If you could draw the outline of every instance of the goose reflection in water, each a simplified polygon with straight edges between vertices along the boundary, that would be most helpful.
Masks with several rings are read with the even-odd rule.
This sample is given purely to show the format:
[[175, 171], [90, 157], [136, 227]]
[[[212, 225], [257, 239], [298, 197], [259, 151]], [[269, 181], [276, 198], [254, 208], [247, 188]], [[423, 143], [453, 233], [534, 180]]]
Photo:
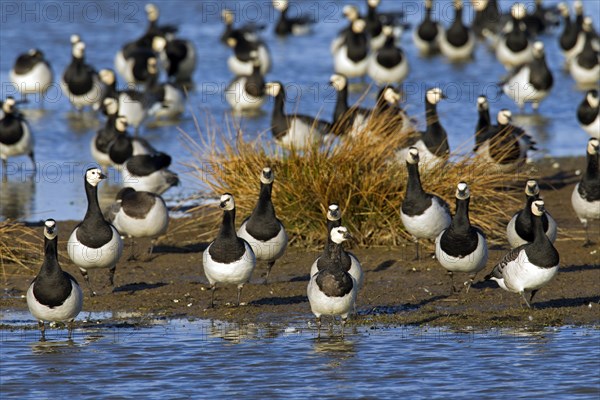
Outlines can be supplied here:
[[31, 217], [33, 212], [33, 201], [35, 190], [35, 179], [30, 177], [25, 179], [13, 180], [9, 179], [0, 183], [0, 219], [26, 219]]

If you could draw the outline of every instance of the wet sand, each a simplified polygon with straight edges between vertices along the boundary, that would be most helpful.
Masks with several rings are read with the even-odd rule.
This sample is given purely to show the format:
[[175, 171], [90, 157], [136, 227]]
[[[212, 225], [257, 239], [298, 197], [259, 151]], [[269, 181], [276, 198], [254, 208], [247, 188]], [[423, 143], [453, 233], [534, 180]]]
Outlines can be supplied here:
[[[585, 160], [581, 158], [566, 158], [557, 160], [545, 159], [537, 163], [542, 193], [548, 209], [560, 227], [556, 245], [561, 257], [561, 269], [552, 282], [540, 290], [533, 302], [533, 309], [526, 308], [519, 295], [503, 291], [495, 282], [480, 282], [508, 250], [507, 243], [491, 246], [488, 264], [468, 293], [464, 289], [457, 293], [451, 293], [450, 280], [445, 271], [431, 255], [419, 261], [414, 261], [414, 244], [408, 242], [400, 247], [354, 248], [350, 250], [361, 260], [365, 275], [365, 284], [357, 299], [357, 315], [352, 318], [351, 324], [370, 325], [374, 324], [397, 325], [405, 324], [445, 326], [461, 329], [499, 327], [532, 327], [570, 325], [598, 325], [600, 321], [600, 223], [595, 220], [591, 226], [592, 246], [584, 248], [584, 229], [572, 210], [570, 199], [573, 188], [579, 178], [574, 171], [585, 169]], [[62, 259], [62, 267], [77, 278], [85, 290], [84, 311], [121, 311], [168, 317], [185, 317], [284, 325], [290, 321], [313, 321], [306, 293], [310, 266], [321, 251], [317, 248], [309, 249], [292, 246], [274, 267], [268, 285], [262, 284], [267, 265], [259, 263], [250, 282], [243, 289], [241, 307], [232, 306], [236, 299], [236, 287], [218, 287], [216, 294], [216, 308], [210, 309], [210, 290], [202, 268], [202, 252], [208, 244], [198, 239], [198, 232], [174, 229], [185, 221], [171, 220], [170, 234], [155, 247], [152, 261], [128, 261], [129, 249], [128, 245], [117, 269], [114, 288], [108, 287], [108, 271], [94, 269], [90, 273], [91, 281], [98, 295], [91, 298], [78, 269], [66, 259]], [[25, 293], [34, 275], [10, 265], [5, 267], [7, 274], [4, 284], [5, 293], [0, 302], [3, 310], [26, 310]], [[59, 222], [61, 248], [64, 252], [68, 235], [78, 221]], [[139, 254], [147, 248], [149, 241], [138, 240], [135, 249]], [[455, 274], [455, 281], [458, 287], [467, 279], [467, 275]], [[426, 244], [424, 255], [433, 253], [433, 244]]]

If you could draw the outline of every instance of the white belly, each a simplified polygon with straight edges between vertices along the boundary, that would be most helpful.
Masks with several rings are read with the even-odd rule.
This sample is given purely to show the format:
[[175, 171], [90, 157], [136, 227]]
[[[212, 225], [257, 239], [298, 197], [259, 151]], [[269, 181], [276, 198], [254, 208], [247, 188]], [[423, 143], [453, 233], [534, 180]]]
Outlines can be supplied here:
[[376, 56], [370, 56], [368, 64], [368, 76], [372, 79], [379, 85], [390, 84], [399, 84], [405, 79], [409, 72], [409, 66], [406, 57], [403, 57], [402, 61], [397, 65], [389, 69], [382, 66], [377, 62]]
[[252, 111], [260, 109], [266, 99], [264, 97], [257, 97], [250, 95], [245, 89], [247, 78], [243, 76], [236, 79], [226, 88], [225, 95], [226, 100], [233, 110], [234, 112], [238, 113], [246, 111]]
[[68, 241], [67, 246], [68, 255], [75, 265], [84, 270], [99, 268], [110, 268], [115, 267], [122, 254], [123, 248], [123, 242], [119, 233], [114, 227], [111, 227], [112, 231], [112, 237], [110, 241], [104, 245], [96, 249], [85, 246], [78, 241], [76, 235], [78, 228], [73, 231]]
[[336, 73], [340, 73], [345, 75], [349, 78], [362, 77], [367, 74], [368, 65], [368, 61], [369, 57], [366, 58], [357, 62], [352, 61], [347, 54], [347, 46], [344, 45], [340, 47], [334, 55], [334, 69]]
[[470, 254], [463, 257], [457, 257], [451, 256], [444, 252], [441, 247], [441, 238], [443, 232], [436, 238], [435, 249], [436, 258], [445, 269], [452, 272], [462, 272], [474, 274], [482, 270], [486, 265], [488, 258], [488, 250], [486, 240], [482, 235], [478, 233], [478, 244], [475, 250]]
[[551, 268], [540, 268], [530, 263], [525, 251], [521, 251], [517, 259], [506, 266], [503, 272], [503, 280], [507, 290], [513, 292], [519, 293], [525, 291], [536, 290], [544, 286], [555, 276], [558, 271], [558, 265]]
[[424, 239], [434, 239], [445, 229], [451, 224], [451, 218], [447, 210], [439, 204], [439, 202], [433, 199], [432, 204], [423, 214], [415, 216], [409, 216], [401, 212], [401, 218], [405, 228], [409, 233], [417, 238]]
[[316, 124], [310, 125], [304, 121], [291, 117], [291, 120], [288, 131], [284, 136], [278, 139], [278, 143], [285, 148], [294, 148], [298, 150], [304, 150], [316, 144], [322, 143], [323, 139], [323, 134], [318, 131]]
[[161, 195], [172, 186], [168, 181], [175, 174], [167, 169], [162, 169], [145, 176], [136, 176], [130, 173], [127, 168], [127, 164], [124, 165], [122, 176], [124, 187], [131, 187], [138, 191], [145, 191]]
[[503, 86], [503, 92], [521, 107], [528, 102], [539, 102], [545, 98], [549, 93], [547, 90], [536, 90], [530, 82], [530, 74], [531, 70], [527, 67], [524, 67]]
[[275, 237], [266, 241], [257, 240], [248, 233], [246, 229], [246, 222], [238, 230], [237, 235], [248, 242], [252, 249], [255, 255], [257, 260], [272, 261], [281, 257], [285, 252], [288, 242], [288, 237], [284, 227], [280, 224], [281, 229]]
[[569, 66], [570, 73], [573, 78], [579, 85], [584, 86], [590, 86], [597, 85], [600, 78], [600, 64], [597, 63], [592, 69], [587, 69], [580, 66], [577, 61], [577, 56], [572, 61]]
[[53, 82], [53, 74], [51, 69], [44, 63], [40, 62], [34, 66], [32, 70], [25, 74], [21, 75], [17, 74], [11, 68], [10, 75], [10, 80], [16, 88], [21, 94], [44, 94]]
[[594, 121], [590, 124], [585, 126], [580, 124], [580, 125], [591, 137], [595, 138], [600, 139], [600, 112], [599, 114]]
[[533, 55], [531, 47], [531, 43], [523, 50], [519, 52], [514, 52], [509, 49], [506, 44], [506, 39], [504, 38], [499, 41], [497, 48], [496, 49], [496, 56], [499, 61], [508, 69], [510, 69], [529, 62], [533, 60]]
[[120, 233], [122, 235], [138, 238], [147, 237], [154, 238], [166, 233], [169, 221], [168, 212], [165, 204], [160, 200], [158, 199], [145, 218], [137, 219], [129, 216], [122, 210], [116, 214], [113, 224]]
[[156, 109], [156, 111], [152, 114], [158, 119], [162, 118], [167, 119], [174, 119], [180, 116], [184, 112], [185, 108], [185, 102], [184, 97], [182, 92], [170, 84], [166, 84], [164, 90], [165, 88], [165, 96], [163, 102], [163, 106]]
[[445, 35], [445, 30], [440, 35], [439, 45], [441, 53], [451, 61], [457, 61], [469, 59], [472, 55], [476, 42], [473, 33], [469, 31], [468, 41], [463, 46], [459, 47], [454, 46], [448, 42]]
[[90, 91], [82, 95], [75, 95], [71, 94], [66, 83], [61, 78], [61, 86], [63, 93], [67, 96], [74, 107], [79, 110], [85, 107], [92, 106], [95, 104], [99, 104], [105, 96], [104, 95], [105, 89], [105, 85], [99, 80], [97, 76], [93, 76], [93, 85]]
[[[356, 286], [357, 292], [362, 288], [364, 281], [364, 276], [362, 268], [360, 263], [358, 259], [352, 254], [348, 254], [350, 258], [351, 262], [350, 268], [348, 272], [352, 277]], [[319, 257], [314, 262], [311, 266], [310, 277], [313, 277], [318, 271], [318, 263]]]
[[[248, 76], [252, 74], [253, 68], [253, 61], [240, 61], [233, 53], [228, 59], [228, 66], [231, 72], [232, 72], [237, 76], [244, 75]], [[258, 57], [260, 61], [260, 72], [264, 75], [270, 71], [271, 65], [270, 56], [268, 51], [265, 47], [261, 45], [258, 49]]]
[[312, 276], [307, 288], [307, 293], [312, 312], [316, 317], [320, 317], [322, 315], [339, 315], [343, 318], [347, 318], [354, 306], [356, 295], [356, 286], [349, 293], [342, 297], [328, 297], [320, 290], [316, 282], [316, 276]]
[[27, 292], [27, 304], [30, 312], [37, 320], [46, 321], [54, 321], [56, 322], [71, 321], [78, 315], [82, 308], [83, 300], [83, 296], [81, 288], [76, 283], [71, 280], [72, 289], [70, 295], [61, 306], [51, 308], [39, 303], [35, 297], [33, 290], [35, 283], [31, 284]]
[[427, 55], [433, 53], [438, 49], [439, 45], [439, 39], [443, 31], [443, 27], [440, 25], [438, 25], [438, 34], [432, 42], [425, 41], [419, 37], [418, 32], [418, 26], [413, 31], [413, 41], [415, 45], [421, 54]]
[[137, 128], [143, 123], [147, 116], [147, 111], [141, 103], [137, 101], [133, 101], [130, 96], [126, 93], [119, 93], [119, 116], [126, 116], [128, 124]]
[[571, 199], [572, 205], [574, 210], [581, 222], [586, 227], [588, 220], [600, 220], [600, 200], [589, 202], [582, 198], [579, 193], [578, 190], [580, 184], [578, 183], [575, 187], [572, 193]]
[[250, 246], [246, 243], [245, 246], [246, 252], [240, 259], [229, 264], [225, 264], [214, 261], [210, 255], [209, 250], [211, 245], [203, 252], [203, 265], [205, 274], [211, 285], [218, 283], [233, 284], [243, 284], [249, 281], [256, 264], [256, 258]]

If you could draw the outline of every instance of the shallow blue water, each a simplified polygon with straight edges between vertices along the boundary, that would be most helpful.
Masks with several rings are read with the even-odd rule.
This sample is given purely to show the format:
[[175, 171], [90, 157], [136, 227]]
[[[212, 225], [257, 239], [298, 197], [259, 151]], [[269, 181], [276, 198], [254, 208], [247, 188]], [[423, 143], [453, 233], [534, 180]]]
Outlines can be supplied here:
[[[86, 57], [97, 69], [113, 66], [114, 55], [123, 43], [137, 38], [145, 29], [144, 0], [118, 2], [28, 2], [6, 1], [1, 2], [0, 47], [0, 97], [14, 94], [14, 88], [8, 82], [8, 72], [18, 54], [34, 46], [42, 49], [50, 60], [57, 80], [70, 60], [69, 36], [77, 32], [87, 44]], [[26, 179], [29, 164], [26, 158], [15, 159], [10, 171], [10, 183], [1, 185], [0, 216], [39, 221], [49, 217], [61, 220], [82, 218], [86, 206], [82, 182], [83, 171], [93, 162], [88, 145], [99, 125], [96, 116], [87, 115], [82, 119], [74, 115], [67, 100], [56, 86], [50, 93], [43, 112], [31, 110], [28, 114], [36, 140], [36, 149], [39, 171], [33, 179]], [[194, 79], [197, 87], [189, 94], [188, 110], [182, 120], [173, 125], [146, 128], [141, 131], [155, 146], [173, 156], [175, 169], [183, 179], [182, 185], [165, 193], [170, 205], [203, 189], [203, 185], [187, 175], [190, 153], [181, 139], [180, 129], [198, 138], [193, 116], [197, 117], [201, 129], [209, 119], [213, 130], [228, 132], [233, 128], [222, 90], [232, 77], [225, 63], [231, 50], [217, 42], [223, 28], [218, 14], [225, 7], [235, 10], [238, 20], [272, 23], [274, 15], [269, 1], [158, 1], [161, 22], [178, 24], [181, 37], [192, 39], [197, 49], [198, 64]], [[440, 117], [448, 132], [451, 149], [470, 149], [476, 118], [475, 99], [482, 92], [490, 97], [492, 114], [505, 107], [517, 112], [516, 106], [504, 96], [498, 97], [495, 84], [506, 71], [484, 45], [477, 46], [474, 63], [451, 65], [441, 57], [422, 59], [417, 54], [409, 31], [399, 40], [410, 62], [411, 71], [404, 86], [407, 110], [423, 124], [423, 97], [426, 89], [438, 84], [450, 98], [439, 106]], [[293, 13], [310, 13], [320, 20], [311, 35], [283, 39], [276, 38], [269, 28], [263, 34], [272, 54], [273, 69], [266, 79], [283, 81], [288, 86], [288, 110], [331, 118], [335, 98], [333, 91], [327, 84], [333, 68], [329, 44], [340, 28], [341, 9], [345, 3], [357, 3], [364, 10], [364, 1], [357, 0], [293, 1]], [[549, 64], [555, 75], [555, 86], [551, 96], [543, 103], [539, 114], [515, 116], [516, 123], [526, 127], [541, 145], [539, 155], [583, 155], [588, 137], [577, 125], [575, 111], [583, 96], [570, 76], [561, 69], [563, 60], [557, 46], [557, 30], [540, 38], [545, 44]], [[268, 101], [261, 115], [236, 121], [250, 139], [264, 133], [264, 140], [270, 140], [268, 129], [272, 101]], [[382, 10], [404, 10], [414, 26], [420, 19], [422, 2], [382, 0]], [[452, 14], [449, 0], [436, 1], [434, 14], [448, 25]], [[102, 204], [113, 199], [118, 187], [100, 187]], [[600, 2], [584, 1], [586, 11], [596, 19], [600, 12]], [[372, 88], [363, 103], [373, 105], [376, 88]], [[364, 94], [360, 91], [351, 94], [351, 101], [357, 101]], [[471, 16], [471, 3], [467, 2], [465, 15]], [[510, 1], [502, 1], [502, 8], [507, 11]], [[118, 178], [111, 173], [111, 183], [116, 184]], [[39, 108], [35, 102], [28, 108]]]
[[66, 331], [49, 331], [47, 342], [38, 342], [38, 332], [19, 330], [20, 325], [33, 323], [25, 313], [3, 314], [3, 323], [14, 324], [15, 331], [0, 330], [1, 379], [0, 394], [5, 399], [67, 397], [84, 398], [273, 398], [422, 398], [550, 398], [591, 399], [600, 397], [600, 330], [593, 328], [550, 328], [540, 331], [514, 330], [466, 331], [458, 332], [449, 329], [404, 327], [348, 330], [346, 337], [331, 336], [324, 332], [321, 339], [302, 322], [286, 327], [259, 328], [255, 326], [197, 320], [145, 320], [151, 327], [137, 328], [123, 323], [111, 326], [97, 319], [111, 315], [93, 315], [89, 328], [76, 330], [73, 342], [66, 341]]

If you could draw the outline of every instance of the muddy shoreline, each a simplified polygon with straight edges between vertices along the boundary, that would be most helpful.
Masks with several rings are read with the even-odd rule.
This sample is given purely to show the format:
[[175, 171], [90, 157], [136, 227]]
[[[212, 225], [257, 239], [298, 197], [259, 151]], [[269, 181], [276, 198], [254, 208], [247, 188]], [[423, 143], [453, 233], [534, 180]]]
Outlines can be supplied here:
[[[414, 262], [414, 245], [408, 242], [398, 247], [352, 248], [353, 253], [361, 260], [365, 274], [365, 283], [357, 301], [358, 314], [352, 318], [351, 325], [415, 325], [447, 326], [460, 329], [475, 328], [510, 327], [519, 328], [570, 325], [600, 325], [600, 222], [594, 221], [591, 225], [592, 246], [583, 248], [584, 230], [571, 208], [570, 197], [575, 184], [579, 179], [575, 171], [585, 169], [585, 158], [544, 159], [536, 163], [544, 201], [560, 228], [556, 245], [561, 257], [561, 267], [556, 278], [536, 295], [533, 309], [522, 308], [520, 295], [503, 291], [493, 282], [481, 282], [483, 277], [508, 250], [507, 243], [491, 246], [488, 264], [469, 292], [450, 293], [450, 281], [442, 267], [430, 256]], [[171, 220], [170, 234], [155, 247], [154, 257], [151, 261], [127, 260], [130, 250], [127, 246], [117, 269], [114, 288], [108, 287], [108, 271], [90, 271], [91, 281], [98, 295], [92, 298], [85, 287], [84, 312], [132, 312], [168, 318], [183, 317], [221, 320], [245, 323], [285, 325], [291, 321], [313, 322], [306, 293], [310, 266], [321, 251], [317, 248], [308, 249], [292, 246], [274, 268], [268, 285], [262, 284], [267, 266], [259, 263], [250, 283], [243, 289], [242, 300], [245, 304], [239, 307], [228, 305], [236, 299], [236, 287], [219, 287], [216, 293], [216, 308], [207, 308], [210, 302], [210, 290], [202, 269], [202, 251], [207, 247], [206, 239], [192, 229], [179, 229], [186, 219]], [[0, 301], [3, 310], [27, 310], [25, 295], [29, 284], [37, 271], [30, 272], [15, 266], [5, 265], [4, 293]], [[60, 221], [59, 225], [62, 251], [69, 233], [78, 221]], [[73, 264], [63, 257], [61, 266], [83, 283], [81, 276]], [[140, 239], [133, 250], [141, 254], [150, 243]], [[463, 282], [468, 277], [455, 274], [455, 283]], [[429, 244], [425, 247], [427, 255], [433, 252], [433, 246]], [[10, 329], [9, 324], [0, 327]]]

